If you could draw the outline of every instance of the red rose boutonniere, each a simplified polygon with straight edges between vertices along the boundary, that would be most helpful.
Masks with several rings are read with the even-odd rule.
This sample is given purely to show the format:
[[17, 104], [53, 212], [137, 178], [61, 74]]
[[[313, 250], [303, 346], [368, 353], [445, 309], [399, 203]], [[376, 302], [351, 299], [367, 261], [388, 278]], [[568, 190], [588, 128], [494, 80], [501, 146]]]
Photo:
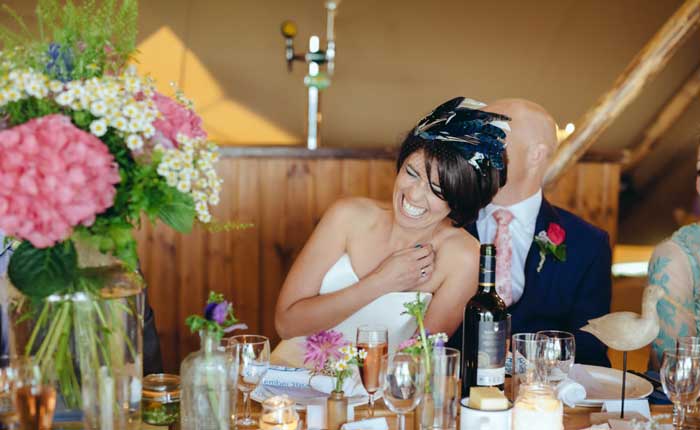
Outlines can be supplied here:
[[539, 232], [535, 238], [535, 241], [539, 247], [540, 260], [537, 269], [538, 274], [540, 272], [544, 264], [547, 254], [551, 254], [559, 261], [566, 261], [566, 246], [564, 242], [566, 235], [565, 230], [558, 224], [554, 223], [550, 223], [547, 230]]

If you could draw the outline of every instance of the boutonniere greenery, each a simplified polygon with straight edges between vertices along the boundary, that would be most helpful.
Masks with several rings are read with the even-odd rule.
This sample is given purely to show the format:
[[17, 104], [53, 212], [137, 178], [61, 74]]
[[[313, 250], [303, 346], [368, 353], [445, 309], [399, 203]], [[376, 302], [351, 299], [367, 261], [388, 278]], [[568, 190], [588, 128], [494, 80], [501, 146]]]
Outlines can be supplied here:
[[539, 252], [540, 260], [537, 269], [538, 274], [542, 269], [545, 261], [548, 254], [552, 255], [555, 259], [562, 262], [566, 261], [566, 246], [564, 243], [566, 236], [565, 230], [558, 224], [554, 223], [550, 223], [548, 227], [547, 231], [541, 231], [536, 235], [535, 240], [540, 250]]

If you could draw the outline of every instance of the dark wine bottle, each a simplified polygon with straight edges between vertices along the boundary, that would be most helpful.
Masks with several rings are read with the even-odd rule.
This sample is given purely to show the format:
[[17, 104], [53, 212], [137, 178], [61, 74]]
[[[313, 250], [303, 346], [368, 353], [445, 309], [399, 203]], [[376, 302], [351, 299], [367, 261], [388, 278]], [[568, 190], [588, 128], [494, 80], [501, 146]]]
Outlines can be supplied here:
[[462, 397], [468, 397], [470, 388], [476, 386], [494, 386], [504, 390], [506, 353], [508, 330], [508, 315], [506, 305], [497, 293], [495, 284], [496, 250], [494, 244], [482, 244], [480, 251], [480, 265], [478, 290], [465, 307], [463, 326], [462, 351], [463, 355], [462, 370], [463, 379], [462, 390]]

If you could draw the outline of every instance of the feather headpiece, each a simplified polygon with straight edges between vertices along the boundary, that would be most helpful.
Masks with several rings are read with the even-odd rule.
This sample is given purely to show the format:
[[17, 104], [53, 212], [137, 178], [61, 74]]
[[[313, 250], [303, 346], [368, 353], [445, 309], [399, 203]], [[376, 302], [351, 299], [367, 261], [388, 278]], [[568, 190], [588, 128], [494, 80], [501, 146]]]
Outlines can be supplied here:
[[478, 170], [489, 165], [499, 170], [503, 169], [503, 153], [506, 145], [504, 141], [506, 134], [511, 129], [508, 125], [509, 117], [499, 114], [476, 109], [474, 107], [483, 107], [485, 104], [463, 97], [457, 97], [442, 104], [418, 123], [414, 130], [414, 135], [427, 140], [440, 140], [452, 145], [469, 157], [468, 162]]

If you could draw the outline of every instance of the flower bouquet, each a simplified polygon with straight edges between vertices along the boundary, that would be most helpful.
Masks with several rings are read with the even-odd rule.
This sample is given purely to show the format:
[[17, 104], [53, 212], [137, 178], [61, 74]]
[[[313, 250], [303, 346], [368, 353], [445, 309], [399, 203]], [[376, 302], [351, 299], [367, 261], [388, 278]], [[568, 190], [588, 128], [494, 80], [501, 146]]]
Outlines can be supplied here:
[[204, 315], [191, 315], [186, 320], [186, 324], [193, 333], [200, 333], [201, 349], [190, 354], [183, 360], [180, 371], [182, 388], [181, 423], [183, 430], [211, 429], [226, 430], [230, 428], [230, 419], [235, 410], [238, 376], [238, 360], [232, 360], [230, 355], [219, 347], [224, 334], [246, 326], [237, 323], [232, 304], [225, 300], [223, 295], [211, 292], [204, 311]]
[[342, 334], [333, 330], [320, 332], [307, 338], [305, 344], [305, 352], [304, 363], [312, 365], [313, 372], [335, 378], [335, 385], [327, 401], [327, 429], [332, 430], [338, 430], [347, 420], [348, 399], [344, 396], [343, 385], [345, 380], [353, 374], [354, 367], [361, 367], [363, 362], [367, 355], [365, 350], [360, 351], [344, 338]]
[[179, 91], [173, 99], [156, 91], [152, 78], [138, 76], [128, 64], [135, 52], [138, 0], [85, 1], [81, 4], [56, 0], [39, 0], [36, 9], [38, 32], [34, 36], [18, 16], [5, 7], [18, 20], [19, 33], [0, 26], [0, 229], [17, 243], [9, 263], [8, 276], [11, 286], [11, 302], [6, 304], [15, 319], [13, 340], [18, 353], [35, 356], [43, 372], [50, 365], [57, 375], [61, 397], [69, 409], [83, 407], [87, 428], [120, 428], [138, 424], [141, 386], [143, 309], [144, 301], [134, 232], [144, 218], [152, 222], [161, 221], [179, 232], [189, 232], [195, 222], [210, 223], [209, 206], [217, 204], [222, 183], [213, 167], [218, 157], [215, 145], [209, 142], [191, 103]]

